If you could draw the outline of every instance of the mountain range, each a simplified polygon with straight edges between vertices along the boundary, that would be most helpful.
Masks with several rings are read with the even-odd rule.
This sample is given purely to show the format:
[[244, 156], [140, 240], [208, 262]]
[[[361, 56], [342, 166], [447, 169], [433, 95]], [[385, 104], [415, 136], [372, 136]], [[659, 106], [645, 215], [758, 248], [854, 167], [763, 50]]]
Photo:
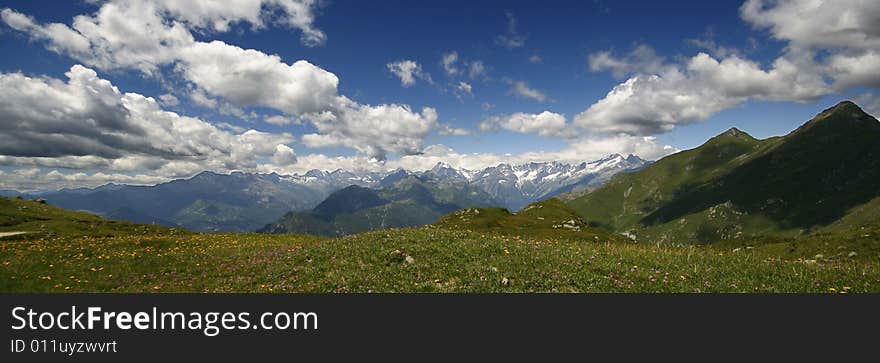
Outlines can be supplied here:
[[309, 211], [288, 213], [279, 220], [258, 231], [265, 233], [298, 233], [327, 236], [341, 236], [371, 230], [399, 227], [419, 226], [433, 223], [444, 215], [460, 209], [490, 207], [498, 206], [500, 203], [487, 193], [472, 184], [452, 179], [430, 180], [424, 176], [409, 175], [381, 189], [372, 189], [353, 185], [333, 193], [316, 207]]
[[532, 163], [517, 165], [502, 164], [473, 173], [463, 175], [470, 183], [474, 184], [502, 202], [501, 206], [512, 211], [520, 210], [529, 204], [575, 190], [588, 190], [601, 186], [617, 173], [639, 170], [650, 163], [634, 155], [624, 157], [618, 154], [614, 154], [599, 160], [572, 165], [558, 162]]
[[[105, 217], [141, 223], [149, 223], [182, 227], [195, 231], [252, 231], [266, 227], [288, 213], [310, 211], [335, 192], [351, 186], [374, 189], [376, 193], [385, 195], [392, 201], [397, 201], [395, 183], [414, 177], [429, 190], [446, 190], [453, 184], [464, 184], [456, 187], [487, 194], [473, 201], [461, 202], [460, 206], [494, 206], [517, 210], [532, 202], [545, 199], [573, 190], [596, 188], [618, 172], [637, 170], [650, 163], [635, 156], [625, 157], [615, 154], [599, 160], [577, 164], [568, 164], [557, 162], [533, 163], [518, 165], [500, 164], [496, 166], [474, 171], [439, 163], [429, 170], [417, 172], [400, 169], [384, 172], [325, 171], [315, 170], [293, 175], [241, 173], [221, 174], [210, 172], [203, 172], [189, 179], [180, 179], [151, 186], [140, 186], [109, 184], [94, 188], [65, 189], [23, 194], [28, 199], [45, 199], [48, 203], [70, 210], [88, 211]], [[409, 225], [410, 221], [388, 222], [388, 225]], [[5, 191], [3, 195], [14, 196], [15, 191]], [[429, 222], [436, 220], [433, 211]], [[435, 211], [447, 211], [442, 207]]]
[[851, 102], [846, 101], [824, 111], [787, 135], [759, 140], [740, 130], [733, 128], [709, 140], [701, 146], [666, 157], [636, 172], [617, 175], [601, 187], [581, 195], [569, 196], [569, 205], [589, 224], [626, 235], [640, 241], [686, 243], [705, 243], [737, 238], [764, 236], [794, 237], [824, 231], [847, 220], [850, 229], [859, 229], [853, 223], [876, 223], [876, 207], [880, 201], [880, 123]]
[[[286, 202], [280, 193], [311, 185], [318, 192], [346, 184], [304, 211], [282, 213], [259, 230], [265, 234], [196, 234], [183, 229], [131, 223], [59, 208], [42, 201], [0, 197], [0, 237], [5, 254], [0, 289], [9, 292], [367, 292], [634, 292], [841, 293], [878, 292], [880, 277], [880, 122], [848, 101], [823, 111], [790, 134], [760, 140], [734, 127], [692, 149], [673, 154], [635, 171], [616, 174], [598, 188], [591, 185], [598, 177], [590, 174], [560, 188], [546, 183], [586, 168], [553, 164], [494, 167], [484, 175], [440, 164], [422, 173], [399, 170], [374, 174], [312, 172], [295, 176], [203, 173], [194, 178], [148, 187], [109, 185], [94, 189], [67, 189], [64, 194], [124, 198], [115, 205], [133, 204], [145, 215], [165, 203], [190, 211], [194, 202], [237, 206], [227, 211], [260, 211], [259, 206]], [[496, 186], [512, 184], [523, 194], [535, 199], [565, 191], [510, 212], [491, 192], [511, 189], [489, 188], [480, 183], [490, 174]], [[212, 213], [244, 220], [247, 215]], [[429, 224], [423, 227], [365, 231]], [[248, 200], [247, 193], [264, 196]], [[291, 232], [311, 234], [270, 235]]]
[[181, 226], [194, 231], [252, 231], [276, 219], [290, 210], [304, 210], [315, 206], [332, 192], [350, 185], [375, 185], [382, 177], [376, 173], [356, 174], [342, 171], [330, 172], [313, 171], [303, 175], [283, 176], [276, 174], [254, 174], [237, 172], [229, 174], [203, 172], [191, 178], [175, 180], [153, 186], [138, 186], [109, 184], [93, 189], [65, 189], [26, 197], [45, 199], [49, 203], [66, 209], [92, 212], [105, 217], [141, 223], [152, 223], [170, 226]]
[[459, 222], [478, 221], [483, 224], [503, 226], [532, 225], [528, 212], [537, 207], [557, 220], [566, 219], [579, 228], [599, 228], [640, 242], [686, 244], [769, 237], [788, 238], [845, 231], [856, 231], [876, 225], [880, 203], [880, 122], [848, 100], [826, 110], [785, 136], [758, 139], [734, 127], [689, 150], [685, 150], [651, 163], [633, 156], [612, 155], [596, 161], [573, 164], [551, 162], [516, 165], [503, 164], [474, 171], [439, 163], [429, 170], [416, 172], [400, 169], [385, 172], [315, 171], [294, 175], [202, 172], [194, 177], [151, 186], [107, 185], [96, 188], [67, 189], [25, 195], [66, 209], [91, 211], [114, 219], [183, 227], [197, 231], [256, 231], [268, 233], [303, 233], [330, 236], [346, 235], [369, 230], [430, 224], [453, 212], [465, 210], [483, 211], [479, 219], [465, 213]]

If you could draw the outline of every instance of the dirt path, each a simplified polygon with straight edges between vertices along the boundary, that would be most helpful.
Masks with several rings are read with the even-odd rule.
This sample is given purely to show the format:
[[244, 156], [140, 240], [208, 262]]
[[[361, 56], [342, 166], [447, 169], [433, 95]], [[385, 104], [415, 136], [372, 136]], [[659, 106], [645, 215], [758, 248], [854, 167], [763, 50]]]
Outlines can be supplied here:
[[10, 236], [18, 235], [28, 233], [30, 232], [20, 231], [15, 231], [13, 232], [0, 232], [0, 238]]

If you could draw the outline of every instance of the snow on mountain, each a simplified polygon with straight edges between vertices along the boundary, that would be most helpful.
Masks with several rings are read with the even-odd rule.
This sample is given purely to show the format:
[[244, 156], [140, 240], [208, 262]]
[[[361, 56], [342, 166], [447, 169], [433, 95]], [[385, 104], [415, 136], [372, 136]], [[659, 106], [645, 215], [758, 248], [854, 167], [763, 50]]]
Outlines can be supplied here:
[[45, 198], [51, 203], [68, 209], [88, 211], [117, 218], [142, 222], [171, 221], [195, 231], [240, 231], [253, 230], [278, 218], [285, 213], [311, 209], [332, 193], [352, 185], [376, 189], [384, 189], [412, 176], [431, 184], [466, 184], [487, 193], [504, 207], [516, 211], [528, 204], [579, 188], [594, 188], [618, 172], [640, 168], [648, 163], [634, 156], [626, 158], [617, 154], [598, 160], [574, 165], [557, 162], [530, 163], [519, 165], [501, 164], [480, 170], [469, 170], [457, 168], [445, 163], [439, 163], [428, 171], [414, 172], [401, 169], [383, 172], [331, 171], [311, 170], [303, 174], [286, 175], [242, 173], [220, 174], [206, 171], [187, 179], [180, 179], [151, 186], [134, 186], [109, 184], [92, 189], [84, 188], [28, 193], [27, 198]]
[[373, 187], [378, 186], [379, 182], [390, 173], [374, 172], [355, 172], [338, 169], [332, 172], [314, 169], [302, 174], [297, 174], [282, 176], [281, 179], [285, 182], [316, 188], [328, 194], [351, 185], [356, 185], [364, 187]]
[[613, 154], [601, 159], [577, 164], [570, 164], [556, 161], [546, 162], [535, 162], [518, 165], [504, 163], [480, 170], [470, 170], [462, 168], [456, 168], [445, 162], [440, 162], [430, 169], [422, 172], [414, 172], [402, 169], [383, 172], [358, 172], [339, 169], [331, 172], [318, 170], [311, 170], [303, 174], [279, 176], [281, 182], [304, 186], [326, 195], [351, 185], [372, 188], [382, 188], [387, 187], [408, 176], [414, 175], [424, 180], [440, 183], [468, 183], [478, 187], [502, 203], [503, 207], [513, 210], [518, 210], [530, 203], [555, 196], [575, 189], [596, 188], [618, 172], [635, 170], [645, 166], [649, 163], [633, 154], [626, 157], [619, 154]]
[[627, 157], [617, 154], [613, 154], [598, 160], [576, 164], [570, 164], [558, 162], [535, 162], [519, 165], [502, 164], [476, 171], [464, 169], [456, 169], [445, 163], [439, 163], [430, 170], [420, 174], [424, 177], [443, 181], [466, 182], [476, 185], [503, 203], [506, 208], [513, 210], [519, 210], [527, 204], [579, 188], [592, 188], [600, 185], [618, 172], [638, 169], [645, 166], [648, 162], [633, 155]]

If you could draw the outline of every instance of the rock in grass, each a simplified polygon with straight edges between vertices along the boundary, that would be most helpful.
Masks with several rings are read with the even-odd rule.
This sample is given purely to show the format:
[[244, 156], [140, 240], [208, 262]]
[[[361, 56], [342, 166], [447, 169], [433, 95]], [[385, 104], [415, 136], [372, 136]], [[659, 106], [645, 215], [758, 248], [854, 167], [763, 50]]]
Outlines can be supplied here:
[[509, 286], [510, 282], [509, 278], [503, 277], [501, 281], [502, 286]]
[[851, 251], [848, 255], [848, 257], [852, 258], [858, 256], [858, 253], [854, 251]]
[[401, 251], [399, 250], [393, 250], [389, 255], [389, 262], [392, 263], [400, 263], [404, 262], [407, 255]]
[[390, 252], [388, 258], [388, 264], [402, 264], [400, 263], [409, 264], [413, 264], [415, 261], [415, 259], [406, 253], [399, 250], [395, 250]]

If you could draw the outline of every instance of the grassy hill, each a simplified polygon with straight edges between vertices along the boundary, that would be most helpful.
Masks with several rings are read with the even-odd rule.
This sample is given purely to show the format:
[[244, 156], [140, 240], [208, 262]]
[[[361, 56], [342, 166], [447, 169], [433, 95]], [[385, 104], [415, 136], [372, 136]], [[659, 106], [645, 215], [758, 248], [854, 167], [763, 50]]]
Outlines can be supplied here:
[[706, 243], [736, 238], [765, 236], [794, 237], [820, 231], [880, 195], [876, 182], [880, 176], [880, 123], [849, 101], [827, 110], [788, 135], [759, 141], [737, 129], [732, 129], [708, 141], [700, 147], [666, 157], [638, 172], [619, 175], [604, 186], [568, 203], [588, 222], [616, 232], [629, 232], [642, 241], [673, 243]]
[[0, 232], [28, 232], [25, 234], [7, 237], [2, 240], [19, 239], [40, 239], [78, 237], [107, 237], [131, 235], [161, 235], [187, 233], [183, 230], [154, 225], [138, 224], [101, 218], [89, 213], [69, 211], [40, 202], [13, 198], [0, 197]]
[[544, 201], [531, 204], [516, 213], [512, 213], [502, 208], [470, 208], [454, 212], [441, 218], [434, 226], [442, 229], [472, 231], [504, 235], [508, 235], [609, 242], [625, 242], [624, 238], [599, 229], [588, 226], [577, 214], [574, 210], [558, 199], [549, 199]]

